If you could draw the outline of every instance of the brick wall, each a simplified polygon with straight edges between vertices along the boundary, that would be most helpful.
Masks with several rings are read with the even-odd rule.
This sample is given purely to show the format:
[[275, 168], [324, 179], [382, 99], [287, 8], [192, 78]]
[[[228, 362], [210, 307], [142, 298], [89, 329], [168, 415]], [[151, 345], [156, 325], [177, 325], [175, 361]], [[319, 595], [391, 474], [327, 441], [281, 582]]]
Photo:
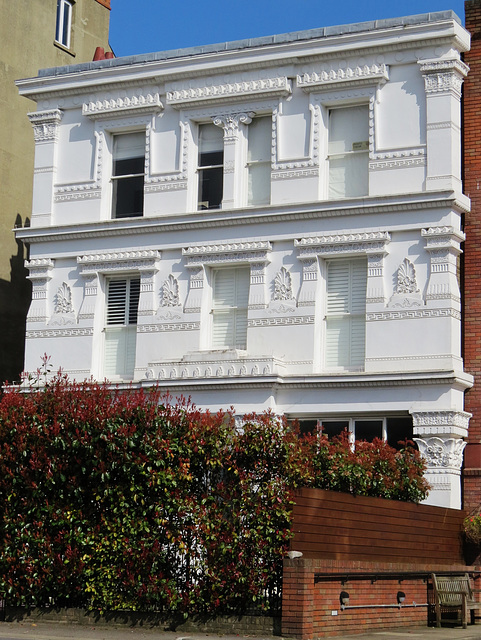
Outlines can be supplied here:
[[[431, 599], [429, 582], [424, 578], [386, 579], [354, 579], [354, 573], [413, 572], [437, 572], [457, 570], [455, 566], [380, 563], [304, 558], [291, 559], [284, 562], [282, 617], [282, 635], [307, 640], [398, 627], [428, 626], [428, 604]], [[340, 608], [340, 591], [349, 592], [349, 606], [361, 608]], [[318, 573], [343, 574], [343, 578], [329, 579], [325, 576], [315, 585], [314, 576]], [[397, 604], [397, 591], [404, 591], [406, 598], [401, 608]], [[465, 567], [460, 566], [459, 570], [464, 571]], [[362, 608], [364, 604], [372, 607]]]
[[[476, 566], [467, 567], [461, 535], [463, 511], [332, 492], [316, 489], [302, 489], [296, 492], [293, 519], [291, 550], [300, 553], [302, 557], [285, 560], [283, 578], [282, 635], [307, 640], [395, 627], [426, 626], [432, 611], [427, 605], [429, 582], [426, 574], [453, 571], [479, 571], [479, 556], [471, 559]], [[340, 593], [344, 590], [349, 593], [352, 608], [340, 609]], [[397, 591], [404, 591], [406, 599], [402, 608], [397, 605]], [[326, 574], [315, 583], [315, 573]]]
[[468, 512], [479, 507], [481, 503], [481, 315], [481, 274], [479, 266], [481, 262], [481, 113], [479, 106], [481, 99], [481, 0], [467, 0], [465, 4], [466, 28], [472, 34], [471, 50], [464, 55], [464, 60], [471, 68], [463, 87], [463, 141], [464, 191], [471, 199], [471, 212], [465, 216], [464, 225], [466, 236], [463, 260], [464, 265], [463, 276], [463, 352], [465, 369], [475, 377], [475, 385], [466, 394], [465, 410], [473, 414], [470, 421], [468, 443], [465, 452], [463, 484], [464, 494], [464, 507]]

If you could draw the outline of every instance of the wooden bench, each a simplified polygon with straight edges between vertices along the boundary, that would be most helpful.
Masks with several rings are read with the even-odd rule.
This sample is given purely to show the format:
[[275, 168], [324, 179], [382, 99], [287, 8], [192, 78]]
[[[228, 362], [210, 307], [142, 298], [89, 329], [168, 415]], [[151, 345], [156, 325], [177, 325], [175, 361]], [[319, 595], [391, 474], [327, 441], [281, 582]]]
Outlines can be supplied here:
[[432, 579], [434, 594], [434, 599], [437, 627], [441, 627], [442, 615], [455, 609], [460, 613], [460, 621], [464, 629], [467, 627], [467, 615], [469, 610], [471, 615], [471, 624], [475, 623], [474, 612], [477, 609], [481, 609], [481, 602], [474, 600], [469, 575], [467, 574], [453, 575], [448, 576], [432, 574]]

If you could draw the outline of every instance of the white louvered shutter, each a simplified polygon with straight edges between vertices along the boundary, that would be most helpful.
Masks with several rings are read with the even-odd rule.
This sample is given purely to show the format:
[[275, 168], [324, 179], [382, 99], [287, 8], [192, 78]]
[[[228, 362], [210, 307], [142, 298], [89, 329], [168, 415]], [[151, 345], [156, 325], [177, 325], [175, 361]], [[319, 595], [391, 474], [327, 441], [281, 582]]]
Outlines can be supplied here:
[[327, 306], [326, 329], [326, 347], [325, 360], [327, 368], [360, 368], [364, 365], [365, 353], [365, 312], [366, 300], [367, 268], [366, 259], [357, 259], [353, 260], [338, 260], [327, 263]]
[[245, 349], [247, 338], [247, 313], [249, 290], [250, 272], [249, 268], [217, 269], [213, 275], [213, 321], [212, 344], [213, 348], [234, 348]]
[[140, 278], [126, 278], [124, 279], [113, 279], [108, 282], [105, 336], [104, 371], [106, 377], [132, 378], [134, 372], [136, 348], [136, 329], [140, 291]]

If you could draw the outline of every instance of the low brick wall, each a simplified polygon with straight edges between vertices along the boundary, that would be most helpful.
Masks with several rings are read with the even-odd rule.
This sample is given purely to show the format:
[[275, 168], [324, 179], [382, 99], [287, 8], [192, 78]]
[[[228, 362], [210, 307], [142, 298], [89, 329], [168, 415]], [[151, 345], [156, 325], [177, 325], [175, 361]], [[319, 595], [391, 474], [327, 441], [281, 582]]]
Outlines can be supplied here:
[[185, 621], [166, 619], [156, 614], [145, 614], [133, 612], [114, 612], [101, 615], [95, 612], [72, 608], [64, 609], [29, 609], [18, 607], [12, 607], [6, 606], [5, 617], [6, 622], [20, 621], [34, 623], [47, 623], [64, 624], [84, 626], [123, 626], [135, 628], [156, 628], [160, 630], [193, 633], [208, 633], [273, 636], [280, 635], [281, 625], [281, 618], [269, 616], [240, 616], [218, 617], [214, 619], [189, 619]]
[[[282, 635], [305, 640], [400, 627], [427, 626], [429, 611], [427, 604], [433, 599], [429, 581], [422, 577], [397, 577], [395, 573], [421, 572], [466, 571], [466, 566], [379, 563], [298, 558], [284, 562], [283, 601]], [[341, 590], [349, 593], [349, 607], [361, 607], [342, 609], [340, 599]], [[397, 601], [397, 591], [405, 592], [405, 601], [400, 608]], [[325, 575], [315, 584], [315, 577], [317, 573], [332, 574], [332, 578]], [[380, 575], [391, 572], [392, 579]], [[358, 579], [356, 574], [365, 574], [364, 579]]]
[[[282, 614], [282, 635], [307, 640], [398, 627], [427, 626], [431, 597], [429, 574], [451, 571], [468, 572], [481, 568], [465, 564], [461, 534], [463, 512], [455, 510], [317, 490], [305, 489], [297, 492], [293, 528], [295, 534], [290, 549], [301, 553], [301, 557], [284, 560]], [[349, 592], [349, 608], [341, 609], [340, 591]], [[397, 601], [397, 591], [405, 592], [405, 601], [400, 608]], [[474, 587], [479, 588], [478, 579]]]

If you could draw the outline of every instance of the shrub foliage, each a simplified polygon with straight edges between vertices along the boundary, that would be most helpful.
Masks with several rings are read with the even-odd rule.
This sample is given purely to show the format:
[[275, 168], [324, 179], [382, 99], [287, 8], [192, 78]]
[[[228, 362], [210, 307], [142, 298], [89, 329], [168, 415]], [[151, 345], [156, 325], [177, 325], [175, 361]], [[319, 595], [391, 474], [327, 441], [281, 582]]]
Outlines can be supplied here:
[[7, 389], [0, 402], [0, 591], [12, 605], [43, 606], [82, 606], [103, 610], [126, 609], [164, 612], [173, 615], [207, 615], [274, 608], [279, 600], [282, 559], [289, 545], [293, 491], [301, 485], [419, 502], [427, 493], [420, 456], [409, 444], [399, 453], [382, 442], [359, 443], [353, 451], [345, 437], [329, 441], [323, 437], [300, 438], [295, 428], [270, 413], [247, 416], [241, 430], [236, 429], [231, 411], [212, 414], [198, 410], [186, 401], [160, 397], [157, 391], [112, 392], [106, 385], [68, 383], [60, 373], [40, 390]]

